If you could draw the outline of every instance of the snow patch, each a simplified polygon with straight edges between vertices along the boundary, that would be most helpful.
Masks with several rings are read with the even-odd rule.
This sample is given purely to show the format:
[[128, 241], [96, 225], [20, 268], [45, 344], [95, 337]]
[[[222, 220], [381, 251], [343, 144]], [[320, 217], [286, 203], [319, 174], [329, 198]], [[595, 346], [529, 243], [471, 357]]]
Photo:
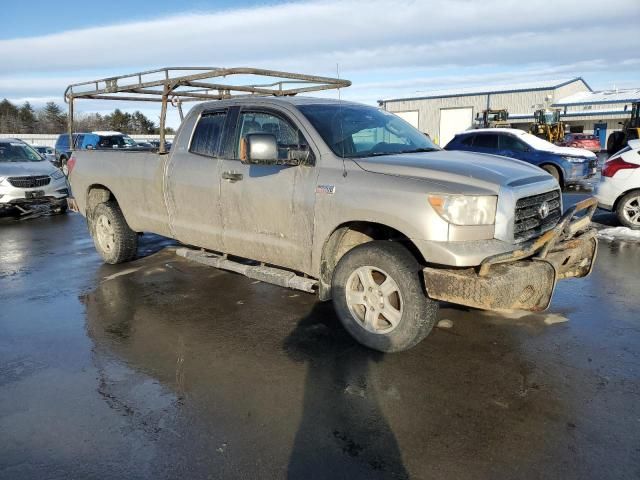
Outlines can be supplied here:
[[615, 240], [636, 241], [640, 241], [640, 230], [634, 230], [627, 227], [621, 227], [615, 227], [607, 228], [603, 229], [598, 232], [598, 237], [607, 240]]

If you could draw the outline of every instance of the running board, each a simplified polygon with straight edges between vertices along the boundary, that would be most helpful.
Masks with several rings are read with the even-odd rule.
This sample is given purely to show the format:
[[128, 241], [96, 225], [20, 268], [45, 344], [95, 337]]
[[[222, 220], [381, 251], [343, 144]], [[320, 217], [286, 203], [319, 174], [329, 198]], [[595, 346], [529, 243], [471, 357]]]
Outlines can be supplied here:
[[311, 293], [316, 293], [318, 286], [318, 281], [313, 279], [300, 276], [290, 271], [262, 265], [250, 265], [230, 260], [225, 256], [204, 251], [186, 248], [177, 248], [176, 254], [190, 260], [213, 267], [238, 273], [250, 278], [284, 287], [303, 291]]

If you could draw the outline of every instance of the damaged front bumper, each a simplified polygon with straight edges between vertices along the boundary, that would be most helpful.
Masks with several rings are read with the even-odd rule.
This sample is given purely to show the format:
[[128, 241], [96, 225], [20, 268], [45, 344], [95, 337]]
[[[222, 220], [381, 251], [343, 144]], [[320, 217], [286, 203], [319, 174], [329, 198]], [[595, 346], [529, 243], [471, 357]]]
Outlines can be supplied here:
[[487, 257], [478, 268], [448, 269], [428, 267], [423, 270], [427, 293], [430, 298], [487, 310], [509, 310], [514, 309], [541, 311], [549, 306], [557, 280], [574, 277], [584, 277], [590, 273], [595, 261], [597, 249], [596, 230], [590, 227], [592, 217], [597, 207], [597, 199], [589, 198], [570, 208], [562, 217], [556, 227], [534, 240], [520, 246], [519, 250]]

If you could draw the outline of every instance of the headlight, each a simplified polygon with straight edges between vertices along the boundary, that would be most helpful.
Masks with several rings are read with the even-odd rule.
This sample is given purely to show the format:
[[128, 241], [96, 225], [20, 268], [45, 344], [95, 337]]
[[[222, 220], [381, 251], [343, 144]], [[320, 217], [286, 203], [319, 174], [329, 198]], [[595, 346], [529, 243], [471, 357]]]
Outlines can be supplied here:
[[583, 157], [563, 156], [562, 157], [563, 159], [568, 161], [571, 163], [583, 163], [589, 160]]
[[477, 196], [455, 195], [429, 195], [429, 202], [439, 215], [448, 222], [457, 225], [490, 225], [495, 223], [495, 218], [497, 203], [497, 196]]
[[64, 173], [60, 170], [57, 170], [51, 174], [52, 179], [57, 180], [58, 180], [64, 177]]

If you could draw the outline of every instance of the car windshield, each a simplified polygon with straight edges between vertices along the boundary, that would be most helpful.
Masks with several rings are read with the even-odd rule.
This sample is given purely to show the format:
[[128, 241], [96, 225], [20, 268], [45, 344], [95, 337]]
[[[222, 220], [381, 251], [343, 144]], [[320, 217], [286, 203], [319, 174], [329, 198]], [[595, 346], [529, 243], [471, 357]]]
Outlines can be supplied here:
[[99, 142], [99, 148], [121, 148], [134, 147], [138, 144], [130, 137], [126, 135], [114, 135], [110, 136], [101, 136]]
[[17, 142], [11, 142], [7, 143], [0, 143], [0, 162], [38, 162], [44, 160], [33, 148], [25, 144]]
[[303, 105], [298, 108], [308, 119], [334, 153], [341, 157], [368, 157], [382, 155], [431, 151], [439, 149], [427, 136], [399, 117], [391, 113], [372, 107], [349, 104], [316, 104], [314, 105]]

